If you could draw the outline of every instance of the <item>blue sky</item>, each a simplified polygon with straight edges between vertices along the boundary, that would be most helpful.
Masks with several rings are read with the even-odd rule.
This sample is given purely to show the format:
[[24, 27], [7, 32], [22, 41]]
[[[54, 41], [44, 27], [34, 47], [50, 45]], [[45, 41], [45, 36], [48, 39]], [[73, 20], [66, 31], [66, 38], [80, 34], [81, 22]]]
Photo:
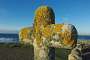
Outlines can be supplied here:
[[67, 23], [71, 23], [71, 24], [75, 25], [75, 26], [77, 29], [80, 35], [81, 34], [90, 34], [90, 0], [0, 0], [0, 30], [19, 30], [24, 27], [28, 26], [32, 26], [34, 15], [35, 10], [40, 6], [42, 5], [46, 5], [52, 7], [55, 13], [55, 17], [56, 17], [55, 19], [57, 24], [63, 23], [63, 22]]

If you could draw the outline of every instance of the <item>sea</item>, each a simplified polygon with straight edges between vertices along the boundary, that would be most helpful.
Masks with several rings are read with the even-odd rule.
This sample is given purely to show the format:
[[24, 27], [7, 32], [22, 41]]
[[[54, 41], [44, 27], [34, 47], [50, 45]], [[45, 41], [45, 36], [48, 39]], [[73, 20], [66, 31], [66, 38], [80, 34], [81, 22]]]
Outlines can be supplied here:
[[18, 43], [19, 42], [19, 38], [18, 33], [0, 33], [0, 43]]
[[[0, 33], [0, 43], [19, 43], [19, 37], [18, 33], [14, 34], [16, 33]], [[78, 40], [90, 40], [90, 36], [88, 35], [78, 35]]]

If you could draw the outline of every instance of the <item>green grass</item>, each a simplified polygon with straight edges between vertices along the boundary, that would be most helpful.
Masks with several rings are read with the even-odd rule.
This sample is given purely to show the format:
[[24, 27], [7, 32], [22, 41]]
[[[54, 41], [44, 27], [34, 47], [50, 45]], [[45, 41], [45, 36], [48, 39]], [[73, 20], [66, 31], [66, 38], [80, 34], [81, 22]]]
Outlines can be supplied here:
[[68, 60], [68, 55], [70, 52], [70, 50], [62, 48], [57, 48], [55, 49], [56, 55], [56, 60]]
[[77, 40], [78, 43], [85, 44], [90, 44], [90, 40]]

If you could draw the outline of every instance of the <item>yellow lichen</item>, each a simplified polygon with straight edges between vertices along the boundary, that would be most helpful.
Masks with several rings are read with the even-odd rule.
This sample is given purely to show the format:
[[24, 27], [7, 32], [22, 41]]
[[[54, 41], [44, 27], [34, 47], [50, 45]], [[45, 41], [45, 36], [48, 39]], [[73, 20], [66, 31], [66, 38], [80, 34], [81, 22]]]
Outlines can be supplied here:
[[22, 28], [19, 33], [19, 36], [20, 42], [26, 42], [31, 39], [30, 36], [32, 35], [30, 35], [32, 32], [32, 28], [26, 27], [27, 28]]
[[[55, 16], [53, 11], [52, 8], [46, 6], [42, 6], [40, 7], [35, 11], [35, 17], [34, 17], [34, 32], [35, 34], [34, 35], [37, 37], [37, 35], [40, 35], [41, 36], [42, 35], [42, 32], [41, 32], [44, 27], [46, 27], [47, 25], [54, 24], [55, 23]], [[38, 46], [40, 44], [40, 41], [42, 41], [42, 40], [40, 40], [40, 38], [36, 39], [37, 40]], [[48, 33], [45, 34], [48, 35]], [[46, 30], [47, 30], [47, 29]], [[40, 41], [39, 41], [40, 40]]]
[[[48, 26], [44, 28], [43, 32], [43, 36], [47, 38], [48, 39], [52, 38], [50, 39], [54, 40], [52, 39], [55, 34], [59, 36], [59, 38], [58, 42], [62, 43], [62, 46], [68, 46], [72, 47], [76, 45], [77, 36], [77, 32], [74, 26], [72, 25], [64, 27], [66, 25], [62, 24], [50, 24], [52, 25], [48, 25]], [[72, 26], [72, 29], [69, 27]], [[58, 38], [57, 36], [56, 40]], [[70, 29], [71, 29], [71, 30], [70, 31]]]
[[[67, 45], [73, 46], [74, 45], [75, 47], [77, 40], [76, 42], [77, 38], [77, 32], [74, 26], [73, 25], [69, 26], [71, 25], [59, 24], [54, 24], [55, 22], [55, 16], [53, 11], [52, 8], [46, 6], [42, 6], [40, 7], [35, 11], [35, 15], [34, 20], [33, 30], [31, 29], [29, 29], [25, 28], [21, 30], [19, 34], [20, 36], [20, 38], [21, 40], [26, 39], [30, 39], [31, 35], [28, 34], [32, 31], [34, 32], [32, 33], [34, 37], [35, 40], [36, 38], [37, 45], [41, 45], [40, 44], [42, 41], [42, 37], [48, 38], [46, 39], [49, 40], [49, 39], [52, 40], [52, 38], [55, 34], [59, 35], [60, 40], [59, 38], [60, 41], [58, 41], [62, 43], [62, 45], [69, 46]], [[72, 26], [74, 28], [69, 28]]]

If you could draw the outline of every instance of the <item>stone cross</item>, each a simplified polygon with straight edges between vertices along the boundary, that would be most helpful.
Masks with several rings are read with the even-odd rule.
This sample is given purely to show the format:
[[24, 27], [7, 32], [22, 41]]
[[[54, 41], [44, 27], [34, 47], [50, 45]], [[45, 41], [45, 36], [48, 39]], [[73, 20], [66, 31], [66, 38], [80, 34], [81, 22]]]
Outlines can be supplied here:
[[47, 6], [42, 6], [40, 7], [36, 10], [34, 19], [34, 23], [32, 28], [25, 28], [20, 31], [19, 35], [20, 41], [23, 41], [25, 43], [29, 43], [33, 45], [34, 47], [34, 60], [55, 60], [55, 48], [65, 48], [69, 49], [67, 48], [71, 49], [75, 47], [77, 42], [77, 31], [75, 27], [73, 26], [75, 25], [69, 24], [63, 24], [65, 23], [61, 24], [55, 24], [55, 18], [54, 11], [52, 10], [53, 9]]

